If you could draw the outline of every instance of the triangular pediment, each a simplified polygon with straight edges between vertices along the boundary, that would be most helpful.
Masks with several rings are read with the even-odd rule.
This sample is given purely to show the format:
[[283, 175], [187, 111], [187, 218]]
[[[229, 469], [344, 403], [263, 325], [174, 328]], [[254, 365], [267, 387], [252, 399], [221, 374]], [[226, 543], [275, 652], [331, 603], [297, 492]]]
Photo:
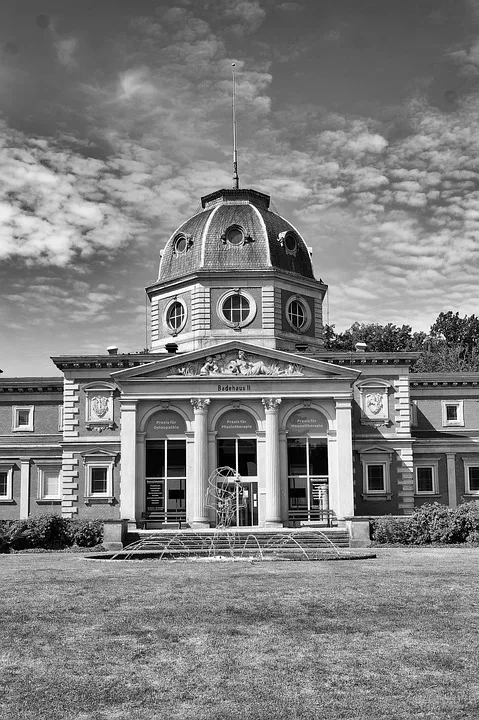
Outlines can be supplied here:
[[142, 366], [112, 373], [112, 377], [118, 382], [133, 380], [158, 380], [167, 378], [205, 380], [209, 379], [284, 378], [317, 378], [355, 381], [360, 374], [359, 371], [302, 355], [266, 348], [260, 348], [241, 341], [231, 341], [211, 347], [180, 354], [161, 355]]

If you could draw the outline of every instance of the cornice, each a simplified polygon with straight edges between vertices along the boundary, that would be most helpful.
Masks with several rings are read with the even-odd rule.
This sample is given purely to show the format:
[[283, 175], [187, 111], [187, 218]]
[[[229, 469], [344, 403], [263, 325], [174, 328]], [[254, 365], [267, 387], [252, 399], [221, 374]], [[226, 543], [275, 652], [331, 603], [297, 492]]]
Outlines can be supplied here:
[[[158, 360], [158, 353], [146, 354], [139, 354], [97, 355], [86, 356], [82, 355], [78, 356], [60, 356], [51, 358], [54, 364], [61, 370], [94, 369], [123, 369], [137, 367]], [[164, 358], [169, 354], [164, 353]]]
[[391, 353], [375, 352], [364, 352], [324, 351], [304, 354], [310, 357], [334, 364], [351, 366], [354, 365], [402, 365], [413, 366], [422, 353], [410, 352], [395, 352]]
[[28, 377], [8, 378], [0, 378], [0, 394], [27, 393], [50, 393], [54, 392], [63, 393], [63, 377]]
[[446, 373], [441, 373], [422, 373], [412, 374], [410, 378], [410, 385], [413, 387], [456, 387], [469, 386], [473, 387], [479, 385], [479, 373], [470, 372]]

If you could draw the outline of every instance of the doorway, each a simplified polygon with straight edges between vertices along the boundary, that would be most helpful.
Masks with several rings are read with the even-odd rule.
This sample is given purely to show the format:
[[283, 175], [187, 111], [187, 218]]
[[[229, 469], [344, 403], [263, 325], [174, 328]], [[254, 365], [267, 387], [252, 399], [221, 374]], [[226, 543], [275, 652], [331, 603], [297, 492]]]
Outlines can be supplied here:
[[218, 487], [217, 496], [218, 500], [217, 517], [228, 517], [229, 525], [233, 527], [245, 527], [258, 525], [258, 492], [257, 469], [257, 444], [255, 438], [219, 438], [217, 442], [217, 461], [218, 467], [229, 467], [239, 475], [239, 482], [227, 482]]
[[186, 521], [186, 440], [177, 439], [146, 440], [146, 520], [166, 523], [181, 523]]
[[297, 437], [299, 438], [288, 438], [287, 446], [288, 454], [288, 508], [289, 520], [295, 524], [317, 522], [329, 524], [328, 459], [327, 439], [323, 438]]

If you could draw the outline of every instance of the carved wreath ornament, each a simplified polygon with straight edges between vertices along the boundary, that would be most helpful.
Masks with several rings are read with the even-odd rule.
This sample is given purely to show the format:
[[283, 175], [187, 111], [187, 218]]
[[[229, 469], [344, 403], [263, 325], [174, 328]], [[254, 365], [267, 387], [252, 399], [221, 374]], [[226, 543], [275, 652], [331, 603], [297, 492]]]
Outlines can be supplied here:
[[200, 361], [183, 365], [176, 370], [176, 374], [187, 376], [205, 376], [228, 375], [239, 377], [264, 376], [298, 376], [303, 374], [300, 366], [296, 364], [277, 361], [273, 362], [266, 362], [260, 358], [247, 356], [245, 352], [241, 350], [235, 353], [223, 353], [218, 355], [210, 356]]

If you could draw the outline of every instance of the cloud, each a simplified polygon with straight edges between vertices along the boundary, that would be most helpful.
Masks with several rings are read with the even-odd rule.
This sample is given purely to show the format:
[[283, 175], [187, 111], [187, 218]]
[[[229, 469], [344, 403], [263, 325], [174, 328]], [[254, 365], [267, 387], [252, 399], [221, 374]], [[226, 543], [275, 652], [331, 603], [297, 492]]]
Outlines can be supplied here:
[[58, 59], [61, 64], [68, 69], [72, 69], [77, 66], [76, 53], [78, 49], [78, 39], [74, 37], [66, 37], [68, 38], [58, 39], [55, 43], [55, 47]]
[[223, 0], [220, 6], [220, 13], [224, 19], [232, 23], [228, 29], [239, 35], [254, 33], [261, 25], [265, 18], [266, 13], [257, 0]]

